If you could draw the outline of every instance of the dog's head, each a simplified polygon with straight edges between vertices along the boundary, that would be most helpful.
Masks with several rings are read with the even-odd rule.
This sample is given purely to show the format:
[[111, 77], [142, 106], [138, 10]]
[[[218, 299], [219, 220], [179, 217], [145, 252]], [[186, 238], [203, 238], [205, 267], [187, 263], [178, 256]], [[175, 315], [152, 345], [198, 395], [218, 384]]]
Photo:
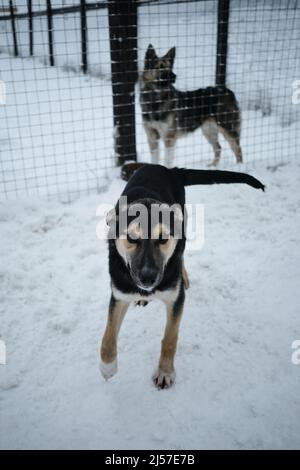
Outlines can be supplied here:
[[183, 237], [183, 214], [180, 206], [169, 206], [153, 200], [142, 200], [128, 206], [119, 208], [117, 211], [113, 210], [108, 214], [107, 222], [110, 227], [114, 226], [115, 234], [115, 245], [119, 254], [123, 259], [126, 266], [134, 283], [139, 290], [149, 293], [153, 292], [163, 279], [165, 268], [175, 252], [178, 243]]
[[144, 82], [152, 83], [161, 88], [165, 88], [173, 84], [176, 80], [176, 76], [173, 72], [173, 69], [176, 52], [176, 48], [174, 47], [169, 50], [163, 57], [158, 57], [154, 48], [151, 44], [148, 47], [145, 57], [145, 62], [144, 66], [143, 79]]

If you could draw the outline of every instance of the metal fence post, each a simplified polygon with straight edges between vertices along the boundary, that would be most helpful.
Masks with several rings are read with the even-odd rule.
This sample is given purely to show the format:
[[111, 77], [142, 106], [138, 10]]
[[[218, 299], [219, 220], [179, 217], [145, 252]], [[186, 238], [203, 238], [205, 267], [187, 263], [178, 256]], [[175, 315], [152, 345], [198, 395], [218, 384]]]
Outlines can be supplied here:
[[53, 16], [52, 9], [51, 0], [47, 0], [47, 10], [48, 30], [49, 50], [50, 63], [51, 67], [55, 65], [54, 58], [53, 36]]
[[113, 103], [115, 138], [115, 152], [119, 166], [129, 160], [136, 160], [135, 106], [135, 85], [138, 75], [137, 52], [137, 0], [128, 0], [124, 1], [114, 0], [109, 0], [108, 6], [110, 37], [111, 68], [112, 78]]
[[86, 0], [81, 0], [81, 35], [82, 57], [82, 71], [86, 74], [88, 70], [88, 58], [87, 37], [87, 27], [86, 6]]
[[30, 56], [33, 56], [34, 52], [33, 39], [33, 15], [32, 4], [32, 0], [27, 0], [28, 17], [29, 35], [29, 42]]
[[217, 49], [216, 77], [216, 84], [218, 85], [225, 86], [226, 84], [227, 54], [228, 50], [228, 32], [229, 20], [230, 0], [218, 0], [218, 26]]
[[13, 0], [10, 0], [9, 3], [10, 12], [12, 25], [12, 29], [14, 48], [14, 54], [16, 57], [19, 56], [18, 44], [17, 37], [15, 19], [15, 9], [13, 4]]

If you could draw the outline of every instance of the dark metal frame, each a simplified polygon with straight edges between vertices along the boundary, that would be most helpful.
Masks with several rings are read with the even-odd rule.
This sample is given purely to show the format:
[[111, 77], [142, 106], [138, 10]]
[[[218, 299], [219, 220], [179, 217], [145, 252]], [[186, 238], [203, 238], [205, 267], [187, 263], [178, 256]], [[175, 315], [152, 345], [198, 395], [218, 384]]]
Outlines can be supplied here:
[[14, 55], [17, 57], [19, 55], [17, 38], [16, 25], [15, 20], [16, 18], [14, 5], [12, 0], [10, 0], [9, 3], [10, 13], [10, 17], [12, 26], [12, 30], [14, 47]]
[[216, 74], [216, 84], [222, 86], [226, 86], [227, 57], [228, 47], [228, 38], [229, 18], [230, 4], [230, 0], [219, 0], [218, 5], [218, 23], [217, 46]]
[[33, 56], [34, 54], [33, 34], [34, 33], [33, 26], [33, 17], [32, 0], [27, 0], [28, 18], [29, 39], [30, 56]]
[[87, 16], [86, 18], [87, 7], [86, 0], [81, 0], [81, 5], [80, 3], [81, 9], [80, 8], [81, 24], [81, 37], [82, 59], [82, 67], [81, 67], [84, 74], [88, 73], [88, 48], [87, 27]]
[[118, 160], [118, 164], [122, 165], [126, 160], [137, 160], [136, 148], [135, 119], [135, 84], [138, 78], [137, 35], [137, 1], [135, 0], [121, 2], [118, 0], [109, 0], [109, 19], [111, 63], [113, 98], [115, 139], [115, 153]]
[[53, 33], [53, 17], [51, 0], [47, 0], [47, 15], [48, 31], [49, 51], [50, 66], [54, 66], [55, 65], [54, 54]]

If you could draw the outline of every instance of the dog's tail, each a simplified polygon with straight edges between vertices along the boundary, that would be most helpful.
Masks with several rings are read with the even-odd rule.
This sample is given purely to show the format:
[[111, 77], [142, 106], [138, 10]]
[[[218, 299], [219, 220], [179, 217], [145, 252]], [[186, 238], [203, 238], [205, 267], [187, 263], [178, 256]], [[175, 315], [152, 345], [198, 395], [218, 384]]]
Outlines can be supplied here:
[[243, 173], [227, 171], [213, 170], [195, 170], [175, 168], [173, 170], [176, 174], [181, 180], [184, 186], [199, 185], [226, 184], [238, 183], [247, 184], [257, 189], [262, 189], [260, 190], [265, 191], [265, 186], [258, 180], [250, 175]]

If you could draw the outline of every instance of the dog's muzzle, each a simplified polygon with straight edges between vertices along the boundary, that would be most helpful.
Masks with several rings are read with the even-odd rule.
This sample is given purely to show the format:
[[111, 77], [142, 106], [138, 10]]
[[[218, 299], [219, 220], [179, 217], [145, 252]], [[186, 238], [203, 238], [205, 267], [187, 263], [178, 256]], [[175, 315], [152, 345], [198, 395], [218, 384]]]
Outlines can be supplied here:
[[139, 284], [146, 290], [152, 290], [157, 284], [158, 279], [158, 275], [157, 271], [153, 268], [149, 267], [143, 267], [140, 272], [139, 275]]
[[166, 86], [172, 84], [174, 84], [176, 80], [176, 74], [175, 74], [170, 70], [169, 70], [161, 73], [160, 76], [159, 81], [161, 85]]
[[161, 279], [160, 273], [155, 269], [151, 267], [147, 266], [144, 266], [140, 271], [138, 275], [136, 275], [132, 274], [132, 278], [133, 278], [138, 288], [145, 291], [150, 292], [154, 290], [157, 286], [159, 283]]

